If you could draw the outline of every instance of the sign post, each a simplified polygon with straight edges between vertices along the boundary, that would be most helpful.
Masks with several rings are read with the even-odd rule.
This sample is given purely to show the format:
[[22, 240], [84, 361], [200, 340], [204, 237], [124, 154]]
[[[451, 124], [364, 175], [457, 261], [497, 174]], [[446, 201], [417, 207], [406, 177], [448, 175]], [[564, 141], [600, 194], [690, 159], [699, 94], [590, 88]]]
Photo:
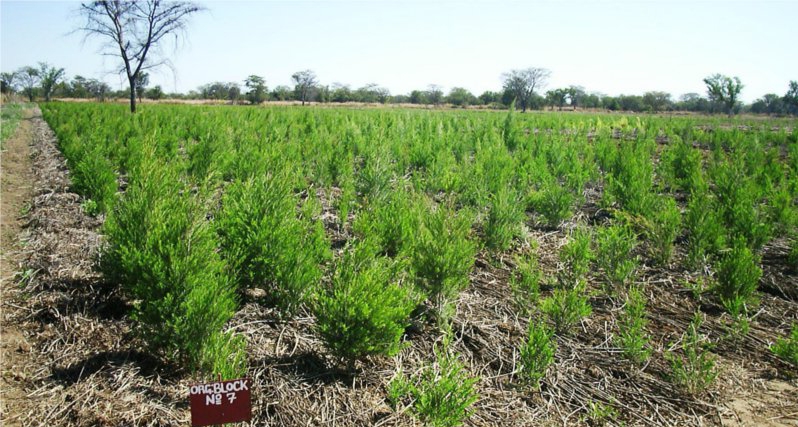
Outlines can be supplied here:
[[251, 420], [251, 403], [250, 380], [246, 378], [226, 381], [192, 385], [189, 392], [192, 424], [193, 427], [216, 425], [246, 421]]

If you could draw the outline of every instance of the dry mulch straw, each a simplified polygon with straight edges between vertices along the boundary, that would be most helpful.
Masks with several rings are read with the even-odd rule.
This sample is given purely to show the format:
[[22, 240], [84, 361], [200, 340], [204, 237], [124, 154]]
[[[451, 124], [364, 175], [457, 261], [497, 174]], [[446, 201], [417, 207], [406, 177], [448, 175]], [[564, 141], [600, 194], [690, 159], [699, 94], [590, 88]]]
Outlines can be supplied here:
[[[624, 361], [612, 340], [622, 302], [596, 296], [590, 300], [594, 311], [571, 336], [557, 336], [556, 360], [538, 392], [518, 385], [518, 349], [525, 338], [528, 320], [516, 313], [507, 280], [514, 266], [511, 253], [502, 257], [478, 256], [469, 287], [458, 299], [451, 350], [457, 352], [471, 374], [479, 376], [479, 398], [466, 425], [492, 426], [593, 424], [588, 415], [591, 402], [612, 406], [617, 414], [609, 425], [622, 421], [628, 425], [720, 425], [736, 417], [726, 403], [731, 399], [777, 392], [776, 405], [765, 409], [774, 426], [798, 422], [798, 391], [783, 375], [791, 369], [768, 351], [768, 345], [788, 331], [791, 322], [798, 320], [798, 304], [795, 300], [796, 279], [779, 260], [784, 249], [778, 241], [765, 250], [764, 292], [748, 336], [732, 341], [726, 337], [729, 319], [710, 296], [696, 301], [682, 283], [695, 278], [678, 268], [649, 268], [643, 264], [638, 278], [647, 294], [652, 356], [648, 364], [639, 367]], [[70, 192], [68, 171], [51, 131], [38, 114], [34, 121], [35, 197], [27, 230], [26, 280], [5, 304], [9, 322], [17, 323], [32, 343], [27, 365], [18, 368], [29, 398], [22, 413], [9, 414], [8, 424], [63, 426], [128, 425], [188, 425], [188, 385], [197, 379], [148, 353], [132, 334], [127, 303], [115, 285], [106, 283], [94, 270], [102, 240], [98, 232], [103, 219], [86, 216], [80, 208], [80, 196]], [[419, 425], [407, 407], [393, 412], [386, 400], [386, 386], [399, 369], [411, 376], [434, 362], [434, 350], [440, 347], [441, 335], [421, 320], [407, 333], [407, 345], [396, 358], [373, 358], [358, 365], [356, 374], [344, 371], [327, 353], [313, 332], [314, 318], [307, 312], [289, 321], [281, 321], [267, 308], [247, 301], [228, 326], [248, 339], [249, 377], [253, 379], [253, 425], [311, 426], [316, 425]], [[692, 397], [667, 381], [669, 367], [662, 354], [682, 336], [697, 309], [708, 314], [701, 330], [715, 345], [713, 351], [721, 371], [717, 381], [707, 392]], [[556, 254], [566, 240], [566, 231], [531, 230], [529, 238], [538, 242], [537, 254], [546, 276], [553, 277], [561, 266]], [[350, 233], [338, 228], [334, 213], [325, 200], [323, 219], [338, 251]], [[789, 385], [772, 392], [771, 380]], [[543, 298], [551, 292], [544, 286]], [[676, 260], [685, 256], [677, 250]]]

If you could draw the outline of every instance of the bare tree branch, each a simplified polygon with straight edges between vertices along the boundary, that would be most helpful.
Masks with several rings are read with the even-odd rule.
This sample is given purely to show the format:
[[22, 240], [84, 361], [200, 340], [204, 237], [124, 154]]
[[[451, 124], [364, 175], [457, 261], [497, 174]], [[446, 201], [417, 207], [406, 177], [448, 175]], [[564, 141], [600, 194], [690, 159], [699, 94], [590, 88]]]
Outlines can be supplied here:
[[96, 36], [107, 41], [103, 45], [103, 54], [118, 57], [123, 61], [119, 71], [124, 71], [130, 85], [130, 99], [131, 113], [136, 111], [136, 81], [141, 71], [150, 70], [164, 65], [171, 66], [167, 58], [159, 58], [159, 46], [163, 38], [171, 34], [177, 38], [178, 33], [185, 30], [188, 19], [191, 15], [204, 9], [194, 3], [185, 1], [165, 2], [158, 0], [102, 0], [82, 4], [79, 11], [86, 19], [86, 24], [78, 29], [85, 33], [87, 37]]

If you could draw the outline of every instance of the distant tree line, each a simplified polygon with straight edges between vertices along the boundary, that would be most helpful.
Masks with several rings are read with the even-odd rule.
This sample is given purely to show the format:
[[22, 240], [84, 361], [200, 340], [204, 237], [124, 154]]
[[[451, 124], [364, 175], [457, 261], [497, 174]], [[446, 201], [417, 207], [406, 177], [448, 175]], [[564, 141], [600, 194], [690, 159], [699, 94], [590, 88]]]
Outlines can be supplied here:
[[[313, 70], [303, 70], [292, 75], [293, 86], [279, 85], [269, 89], [264, 76], [250, 75], [242, 82], [212, 82], [185, 93], [165, 93], [161, 86], [149, 86], [149, 75], [145, 72], [139, 73], [134, 82], [138, 99], [165, 99], [217, 100], [237, 104], [241, 103], [256, 104], [272, 101], [289, 101], [327, 103], [410, 104], [429, 106], [449, 106], [453, 108], [475, 107], [493, 109], [507, 109], [515, 102], [516, 108], [522, 111], [547, 109], [557, 111], [588, 110], [602, 110], [624, 112], [694, 112], [710, 114], [725, 114], [748, 113], [774, 115], [798, 115], [798, 81], [790, 81], [785, 95], [767, 94], [746, 106], [738, 100], [743, 87], [739, 79], [717, 74], [704, 78], [707, 94], [687, 93], [675, 98], [668, 92], [650, 91], [640, 95], [625, 95], [611, 96], [596, 92], [589, 92], [582, 86], [570, 86], [545, 90], [551, 73], [543, 68], [529, 68], [522, 70], [512, 70], [502, 75], [503, 86], [495, 91], [486, 91], [477, 95], [462, 87], [453, 87], [446, 93], [439, 84], [431, 84], [423, 89], [414, 90], [406, 94], [393, 94], [386, 88], [372, 82], [356, 89], [344, 83], [321, 84]], [[37, 98], [78, 98], [99, 100], [128, 98], [129, 89], [113, 90], [107, 83], [78, 75], [67, 81], [63, 70], [41, 62], [37, 67], [23, 67], [13, 72], [0, 73], [1, 93], [18, 93], [32, 101]]]

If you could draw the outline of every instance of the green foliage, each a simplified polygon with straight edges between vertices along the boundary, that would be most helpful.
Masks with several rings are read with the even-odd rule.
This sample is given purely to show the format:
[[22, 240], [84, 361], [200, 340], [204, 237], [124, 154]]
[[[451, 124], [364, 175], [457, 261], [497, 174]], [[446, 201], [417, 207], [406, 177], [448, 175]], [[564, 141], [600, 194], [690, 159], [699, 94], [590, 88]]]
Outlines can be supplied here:
[[724, 245], [725, 237], [723, 225], [718, 213], [714, 211], [712, 200], [706, 191], [693, 193], [688, 203], [685, 215], [685, 225], [687, 233], [688, 264], [695, 269], [705, 263], [708, 256], [719, 252]]
[[235, 182], [228, 187], [222, 200], [222, 207], [218, 214], [217, 229], [220, 237], [222, 253], [239, 285], [245, 287], [262, 287], [266, 289], [268, 302], [289, 316], [304, 302], [317, 286], [321, 277], [320, 262], [326, 257], [328, 245], [325, 238], [317, 233], [310, 218], [303, 218], [298, 215], [296, 197], [291, 194], [289, 181], [281, 174], [255, 174], [245, 181]]
[[702, 170], [702, 159], [701, 152], [697, 149], [693, 148], [691, 143], [678, 139], [667, 151], [663, 156], [666, 164], [670, 169], [670, 177], [673, 181], [673, 185], [680, 189], [689, 193], [693, 192], [696, 181], [700, 175]]
[[573, 209], [576, 197], [566, 186], [560, 184], [555, 180], [543, 185], [540, 190], [532, 195], [531, 205], [536, 211], [542, 215], [548, 227], [555, 228], [559, 226], [562, 222], [571, 218], [573, 214]]
[[591, 233], [587, 227], [583, 226], [579, 226], [570, 233], [569, 241], [562, 247], [559, 255], [560, 259], [565, 265], [561, 272], [559, 277], [561, 285], [567, 287], [571, 287], [575, 286], [584, 279], [589, 270], [590, 264], [594, 257], [591, 247]]
[[336, 202], [336, 206], [338, 211], [339, 223], [342, 228], [347, 224], [351, 212], [356, 203], [356, 193], [353, 181], [352, 175], [345, 175], [340, 178], [342, 179], [341, 186], [341, 193]]
[[85, 199], [81, 204], [81, 208], [85, 214], [92, 216], [97, 216], [101, 211], [97, 202], [92, 199]]
[[361, 196], [370, 200], [376, 199], [383, 196], [388, 189], [392, 175], [390, 169], [390, 157], [388, 153], [374, 150], [363, 160], [363, 164], [356, 176], [356, 189]]
[[552, 295], [541, 302], [541, 311], [546, 314], [554, 326], [555, 330], [558, 334], [566, 334], [584, 318], [588, 316], [592, 313], [592, 309], [585, 294], [585, 283], [581, 283], [571, 289], [555, 289]]
[[739, 160], [719, 164], [714, 171], [715, 191], [721, 216], [730, 236], [744, 236], [748, 244], [754, 251], [758, 250], [770, 239], [771, 229], [763, 212], [758, 209], [760, 201], [759, 190], [754, 182], [744, 175]]
[[711, 385], [717, 377], [717, 372], [715, 368], [715, 362], [708, 349], [708, 345], [704, 342], [704, 338], [698, 333], [703, 320], [700, 313], [696, 313], [694, 319], [690, 324], [679, 348], [683, 351], [683, 357], [670, 350], [665, 353], [665, 357], [671, 364], [672, 373], [670, 377], [671, 381], [682, 387], [690, 394], [696, 394], [701, 392]]
[[98, 212], [105, 212], [112, 206], [117, 190], [117, 178], [110, 161], [106, 159], [99, 148], [95, 148], [85, 152], [80, 160], [71, 171], [71, 178], [73, 189], [78, 193], [88, 198], [92, 199], [96, 203]]
[[469, 285], [469, 275], [475, 259], [476, 246], [469, 238], [471, 227], [471, 216], [466, 212], [455, 213], [445, 205], [441, 205], [424, 215], [410, 259], [419, 289], [435, 304], [439, 306], [455, 299], [461, 290]]
[[231, 379], [245, 377], [247, 370], [247, 363], [246, 341], [244, 337], [240, 335], [235, 335], [227, 333], [212, 335], [203, 351], [203, 360], [207, 361], [207, 366], [206, 371], [212, 374], [206, 376], [207, 380], [214, 381], [220, 377], [224, 379]]
[[782, 359], [798, 367], [798, 324], [793, 323], [792, 326], [790, 335], [785, 338], [778, 338], [775, 344], [771, 346], [771, 351]]
[[394, 406], [403, 397], [407, 396], [411, 398], [413, 413], [428, 425], [438, 427], [452, 427], [461, 425], [471, 414], [470, 406], [479, 399], [475, 386], [479, 378], [470, 377], [462, 364], [455, 355], [450, 354], [445, 350], [436, 350], [437, 361], [435, 365], [427, 367], [411, 380], [407, 380], [401, 372], [389, 384], [389, 399]]
[[630, 360], [640, 365], [647, 360], [650, 355], [650, 351], [647, 346], [649, 340], [645, 329], [647, 324], [646, 313], [646, 302], [642, 290], [636, 287], [631, 287], [627, 296], [625, 305], [618, 322], [619, 330], [619, 334], [617, 338], [617, 343], [622, 350], [625, 357]]
[[673, 243], [680, 231], [681, 219], [681, 213], [674, 199], [670, 197], [665, 197], [658, 199], [655, 203], [655, 208], [648, 216], [645, 220], [645, 234], [649, 244], [653, 260], [660, 265], [664, 265], [668, 263], [673, 252]]
[[377, 240], [382, 252], [389, 256], [394, 257], [404, 250], [411, 248], [421, 220], [415, 199], [411, 193], [403, 190], [397, 190], [391, 192], [384, 197], [374, 201], [367, 210], [362, 211], [355, 220], [354, 229], [361, 236], [374, 236]]
[[768, 210], [768, 219], [773, 226], [775, 231], [779, 232], [780, 234], [787, 233], [793, 230], [795, 226], [798, 226], [796, 210], [793, 202], [794, 198], [792, 193], [786, 184], [771, 192], [769, 197]]
[[682, 281], [683, 286], [690, 290], [692, 295], [695, 300], [700, 300], [701, 296], [706, 292], [707, 288], [705, 281], [703, 277], [700, 276], [693, 280], [686, 279]]
[[132, 318], [136, 321], [138, 333], [152, 350], [159, 351], [169, 359], [206, 372], [217, 373], [237, 370], [242, 356], [238, 354], [242, 347], [234, 342], [232, 337], [221, 332], [221, 328], [229, 320], [237, 306], [233, 287], [225, 273], [224, 265], [216, 250], [217, 244], [211, 225], [206, 221], [203, 203], [182, 185], [174, 168], [167, 164], [152, 160], [143, 163], [133, 174], [125, 195], [108, 216], [103, 229], [108, 243], [102, 258], [102, 267], [109, 280], [119, 283], [134, 305]]
[[502, 136], [505, 144], [508, 150], [513, 151], [517, 148], [520, 140], [518, 129], [514, 124], [515, 110], [515, 100], [511, 104], [503, 124]]
[[509, 282], [516, 306], [522, 313], [527, 314], [531, 312], [536, 305], [539, 295], [540, 283], [543, 277], [542, 273], [539, 268], [537, 260], [532, 253], [522, 258], [520, 257], [516, 258], [517, 269], [511, 273]]
[[366, 356], [375, 354], [394, 355], [400, 348], [400, 340], [409, 322], [409, 316], [418, 303], [409, 289], [400, 285], [393, 263], [389, 258], [374, 258], [374, 243], [363, 242], [347, 251], [336, 267], [331, 286], [320, 292], [315, 305], [316, 326], [319, 334], [327, 347], [335, 356], [346, 359], [351, 363]]
[[523, 380], [537, 390], [540, 386], [540, 381], [545, 377], [548, 367], [553, 363], [557, 345], [553, 339], [553, 334], [544, 323], [538, 322], [530, 321], [527, 340], [520, 349], [521, 372], [523, 376]]
[[413, 385], [400, 369], [389, 382], [387, 386], [387, 396], [388, 402], [392, 409], [395, 411], [399, 409], [399, 405], [406, 396], [410, 395], [413, 390]]
[[790, 267], [793, 272], [798, 272], [798, 237], [793, 237], [790, 246], [790, 251], [788, 255], [788, 262]]
[[736, 319], [740, 316], [747, 316], [747, 306], [756, 302], [757, 299], [754, 294], [763, 271], [758, 266], [758, 260], [747, 246], [744, 239], [739, 238], [734, 240], [732, 247], [719, 262], [716, 267], [717, 273], [717, 284], [714, 291], [719, 297], [724, 308]]
[[623, 286], [631, 280], [637, 267], [637, 258], [631, 254], [637, 243], [636, 236], [629, 226], [622, 224], [617, 224], [606, 227], [602, 227], [595, 233], [596, 263], [601, 270], [608, 284], [615, 286]]
[[618, 156], [607, 178], [605, 189], [605, 197], [620, 204], [623, 209], [631, 214], [645, 216], [652, 208], [653, 195], [652, 191], [653, 177], [653, 165], [649, 148], [645, 145], [636, 146], [631, 144], [622, 144], [618, 149]]
[[3, 102], [0, 106], [0, 148], [2, 148], [5, 143], [5, 141], [13, 135], [22, 117], [25, 106], [24, 104], [13, 102]]
[[597, 401], [590, 401], [588, 407], [588, 411], [584, 418], [588, 421], [591, 426], [603, 426], [607, 424], [609, 420], [617, 417], [618, 415], [617, 411], [610, 405]]
[[501, 189], [491, 197], [488, 214], [484, 229], [485, 233], [485, 239], [487, 247], [494, 250], [502, 251], [508, 249], [516, 236], [520, 235], [525, 217], [523, 206], [519, 198], [513, 190], [505, 187]]

